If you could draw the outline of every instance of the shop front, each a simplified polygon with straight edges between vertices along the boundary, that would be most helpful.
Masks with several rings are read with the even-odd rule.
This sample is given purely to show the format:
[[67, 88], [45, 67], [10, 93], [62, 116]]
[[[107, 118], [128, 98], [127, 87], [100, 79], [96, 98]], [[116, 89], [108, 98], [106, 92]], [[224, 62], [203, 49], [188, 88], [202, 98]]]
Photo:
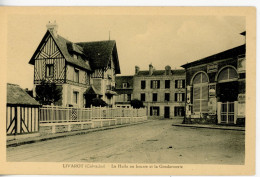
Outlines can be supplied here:
[[186, 97], [186, 114], [184, 122], [188, 123], [193, 122], [203, 123], [228, 124], [244, 124], [245, 120], [245, 45], [243, 45], [226, 51], [183, 65], [186, 71], [187, 96]]

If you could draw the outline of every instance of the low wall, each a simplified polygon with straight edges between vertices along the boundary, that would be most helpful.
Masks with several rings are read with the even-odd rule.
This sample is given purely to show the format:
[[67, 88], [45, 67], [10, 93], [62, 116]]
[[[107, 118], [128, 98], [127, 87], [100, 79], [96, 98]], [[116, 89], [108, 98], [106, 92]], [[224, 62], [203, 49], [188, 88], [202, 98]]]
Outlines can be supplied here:
[[117, 117], [114, 119], [95, 119], [88, 122], [76, 122], [56, 123], [41, 123], [40, 126], [40, 134], [45, 134], [58, 133], [74, 131], [91, 129], [92, 128], [96, 128], [107, 127], [117, 125], [128, 124], [137, 122], [146, 121], [147, 120], [147, 116], [142, 116], [144, 117]]

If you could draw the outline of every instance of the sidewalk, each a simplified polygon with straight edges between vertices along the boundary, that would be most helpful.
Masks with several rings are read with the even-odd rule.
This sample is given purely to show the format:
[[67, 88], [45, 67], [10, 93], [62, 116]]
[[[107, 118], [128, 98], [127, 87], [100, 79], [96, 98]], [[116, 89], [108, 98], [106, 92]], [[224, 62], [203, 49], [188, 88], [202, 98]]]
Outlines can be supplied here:
[[245, 131], [245, 127], [229, 126], [222, 125], [210, 124], [205, 125], [207, 124], [172, 124], [172, 126], [188, 127], [201, 128], [215, 129], [230, 130], [241, 131]]
[[107, 130], [112, 129], [124, 127], [129, 126], [136, 125], [149, 122], [152, 120], [147, 120], [145, 121], [128, 124], [117, 125], [113, 126], [105, 127], [91, 129], [83, 130], [68, 132], [58, 133], [45, 135], [41, 135], [39, 136], [22, 139], [18, 139], [10, 140], [6, 142], [6, 147], [13, 147], [25, 144], [28, 144], [43, 141], [59, 138], [70, 136], [85, 134], [92, 132]]

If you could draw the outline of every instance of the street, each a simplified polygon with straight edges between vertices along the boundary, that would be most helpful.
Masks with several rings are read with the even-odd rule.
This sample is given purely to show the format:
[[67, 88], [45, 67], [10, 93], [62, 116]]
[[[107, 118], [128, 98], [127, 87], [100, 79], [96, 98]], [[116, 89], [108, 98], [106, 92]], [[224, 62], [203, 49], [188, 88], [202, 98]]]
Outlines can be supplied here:
[[161, 163], [184, 164], [243, 164], [245, 155], [245, 131], [239, 131], [199, 128], [183, 127], [178, 127], [172, 126], [172, 123], [180, 120], [155, 120], [136, 125], [96, 132], [56, 139], [13, 147], [7, 148], [7, 161], [32, 162], [79, 162], [136, 163]]

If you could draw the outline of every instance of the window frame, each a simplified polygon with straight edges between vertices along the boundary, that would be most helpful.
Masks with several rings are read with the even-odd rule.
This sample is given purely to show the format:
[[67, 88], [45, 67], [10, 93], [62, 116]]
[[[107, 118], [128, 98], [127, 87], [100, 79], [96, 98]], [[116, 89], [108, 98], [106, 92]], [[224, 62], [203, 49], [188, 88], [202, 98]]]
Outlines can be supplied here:
[[[153, 102], [157, 102], [158, 100], [158, 93], [152, 93], [152, 100]], [[156, 98], [156, 99], [155, 100], [155, 98]]]
[[[50, 78], [54, 77], [54, 64], [46, 64], [46, 77]], [[50, 75], [51, 70], [52, 72]], [[50, 69], [51, 67], [52, 69], [53, 70]]]
[[80, 75], [79, 77], [80, 73], [80, 70], [76, 68], [74, 68], [74, 76], [73, 81], [77, 83], [80, 83], [80, 77], [79, 79]]

